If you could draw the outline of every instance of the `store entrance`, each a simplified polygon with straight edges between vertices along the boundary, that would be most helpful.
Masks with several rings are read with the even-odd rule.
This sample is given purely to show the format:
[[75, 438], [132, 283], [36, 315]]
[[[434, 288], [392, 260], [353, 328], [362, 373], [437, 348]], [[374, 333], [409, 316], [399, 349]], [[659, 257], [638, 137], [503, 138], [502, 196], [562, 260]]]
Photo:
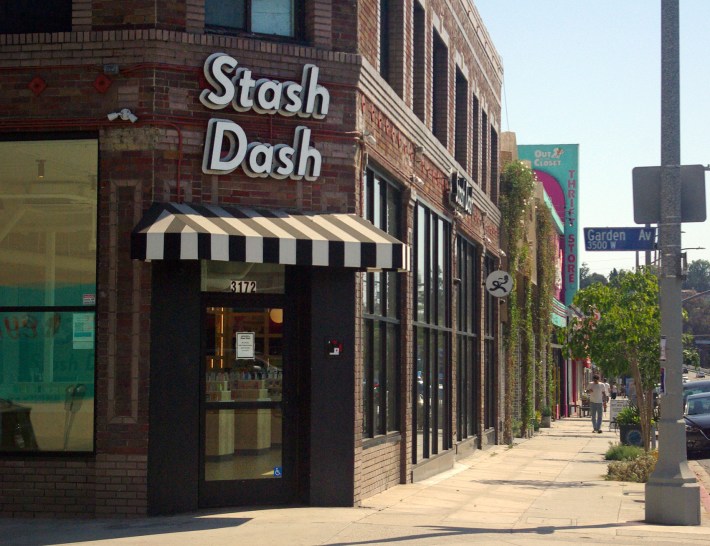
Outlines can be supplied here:
[[286, 341], [290, 324], [285, 318], [283, 296], [214, 295], [203, 300], [203, 359], [201, 459], [199, 503], [202, 508], [249, 504], [275, 504], [293, 501], [297, 493], [296, 404], [291, 403], [295, 395], [298, 370], [290, 356]]

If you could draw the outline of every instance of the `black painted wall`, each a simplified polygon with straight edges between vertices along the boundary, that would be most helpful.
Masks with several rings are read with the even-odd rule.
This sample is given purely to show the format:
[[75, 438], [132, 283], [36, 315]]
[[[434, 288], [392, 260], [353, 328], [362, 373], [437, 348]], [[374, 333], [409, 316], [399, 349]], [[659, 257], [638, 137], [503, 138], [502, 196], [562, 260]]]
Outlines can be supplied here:
[[[354, 396], [355, 390], [354, 369], [355, 323], [355, 274], [352, 270], [329, 268], [312, 268], [311, 279], [311, 390], [310, 436], [310, 504], [314, 506], [352, 506], [354, 499]], [[335, 358], [326, 356], [326, 340], [331, 337], [342, 342], [345, 347], [342, 356]]]
[[148, 510], [151, 515], [170, 514], [198, 509], [199, 428], [200, 342], [201, 311], [200, 298], [200, 269], [198, 261], [152, 261], [152, 273], [150, 393], [149, 408], [150, 421], [148, 461]]

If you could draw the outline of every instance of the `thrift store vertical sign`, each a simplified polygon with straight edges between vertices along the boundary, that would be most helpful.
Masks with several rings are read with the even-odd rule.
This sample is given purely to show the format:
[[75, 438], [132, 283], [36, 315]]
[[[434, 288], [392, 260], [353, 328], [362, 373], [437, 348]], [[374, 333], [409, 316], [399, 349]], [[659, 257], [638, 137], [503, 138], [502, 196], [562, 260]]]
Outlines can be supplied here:
[[[544, 182], [546, 191], [550, 196], [557, 210], [563, 207], [564, 213], [564, 258], [563, 273], [565, 296], [565, 304], [569, 306], [578, 289], [578, 282], [579, 256], [578, 251], [579, 213], [579, 172], [578, 168], [579, 150], [579, 144], [559, 144], [555, 145], [518, 145], [519, 160], [529, 161], [538, 178]], [[551, 188], [547, 186], [555, 182], [560, 188]], [[563, 201], [558, 204], [558, 200]]]

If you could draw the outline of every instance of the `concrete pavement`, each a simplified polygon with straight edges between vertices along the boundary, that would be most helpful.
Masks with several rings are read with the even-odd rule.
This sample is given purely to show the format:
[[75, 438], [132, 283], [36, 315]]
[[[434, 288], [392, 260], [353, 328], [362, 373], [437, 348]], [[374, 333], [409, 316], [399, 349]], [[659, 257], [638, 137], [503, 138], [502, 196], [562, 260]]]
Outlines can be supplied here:
[[[331, 508], [291, 507], [214, 511], [168, 517], [132, 520], [0, 520], [0, 544], [7, 546], [29, 546], [67, 544], [212, 546], [229, 545], [330, 545], [415, 544], [419, 545], [498, 544], [636, 544], [642, 540], [651, 544], [710, 545], [710, 499], [702, 486], [703, 501], [701, 526], [682, 527], [644, 524], [644, 484], [605, 481], [606, 465], [602, 457], [611, 442], [618, 442], [618, 432], [609, 432], [606, 422], [603, 434], [592, 434], [589, 418], [559, 420], [532, 438], [518, 442], [513, 447], [496, 446], [460, 461], [452, 470], [420, 483], [398, 486], [365, 500], [360, 508]], [[705, 488], [710, 487], [710, 478], [702, 473]], [[691, 468], [703, 472], [698, 464], [691, 461]]]

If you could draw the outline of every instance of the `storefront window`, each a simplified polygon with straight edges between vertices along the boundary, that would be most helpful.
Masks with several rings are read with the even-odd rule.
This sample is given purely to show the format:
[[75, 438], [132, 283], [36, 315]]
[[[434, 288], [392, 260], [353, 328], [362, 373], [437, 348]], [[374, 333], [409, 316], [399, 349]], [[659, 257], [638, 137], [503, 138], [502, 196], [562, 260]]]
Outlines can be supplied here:
[[[484, 427], [491, 428], [495, 427], [496, 395], [495, 387], [497, 362], [495, 348], [495, 327], [497, 314], [496, 310], [498, 303], [498, 299], [486, 291], [485, 296], [484, 319], [484, 356], [485, 360], [484, 365], [485, 388], [484, 401]], [[488, 255], [485, 260], [485, 264], [484, 279], [496, 269], [494, 259]]]
[[256, 33], [292, 37], [296, 37], [296, 7], [293, 0], [205, 0], [205, 24], [215, 30], [238, 30]]
[[[363, 433], [367, 438], [399, 430], [399, 342], [400, 338], [399, 301], [399, 278], [396, 272], [378, 272], [363, 274], [363, 337], [364, 341], [363, 418]], [[400, 192], [394, 185], [371, 169], [367, 169], [364, 186], [366, 208], [364, 216], [376, 226], [394, 236], [399, 238], [400, 224]]]
[[96, 296], [97, 161], [98, 147], [96, 139], [0, 141], [0, 451], [94, 451], [94, 391]]
[[451, 315], [450, 304], [451, 284], [450, 260], [451, 256], [450, 239], [450, 224], [420, 203], [417, 207], [415, 228], [416, 238], [414, 245], [416, 269], [414, 273], [415, 285], [414, 341], [416, 345], [414, 350], [417, 360], [414, 380], [416, 405], [413, 416], [417, 433], [414, 438], [413, 461], [417, 462], [448, 449], [452, 446], [451, 425], [452, 421], [451, 408]]
[[479, 381], [478, 352], [478, 325], [476, 319], [478, 315], [478, 300], [477, 295], [481, 281], [478, 274], [478, 255], [475, 246], [459, 236], [457, 240], [457, 276], [460, 281], [458, 285], [457, 334], [457, 415], [458, 435], [459, 441], [472, 436], [477, 432], [478, 413], [476, 399]]

